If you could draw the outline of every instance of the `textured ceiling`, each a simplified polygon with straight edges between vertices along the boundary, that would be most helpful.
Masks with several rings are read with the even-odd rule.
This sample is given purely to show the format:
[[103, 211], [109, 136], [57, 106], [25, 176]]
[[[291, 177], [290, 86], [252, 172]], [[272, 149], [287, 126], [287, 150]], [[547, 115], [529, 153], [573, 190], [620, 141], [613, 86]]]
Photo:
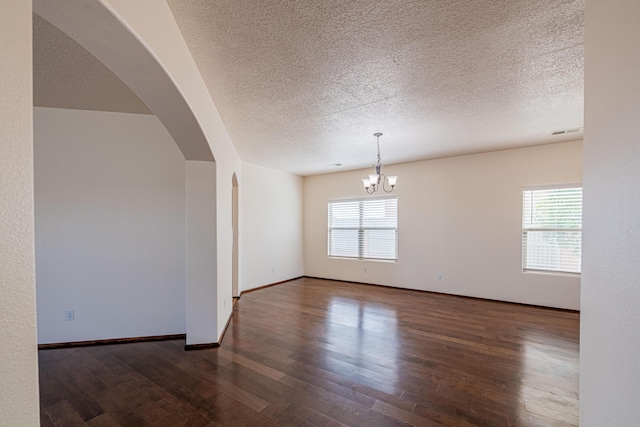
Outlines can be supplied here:
[[[260, 0], [219, 0], [213, 1], [167, 0], [242, 160], [303, 175], [367, 167], [376, 161], [374, 132], [384, 132], [380, 139], [383, 163], [388, 164], [582, 138], [583, 114], [584, 0], [403, 0]], [[144, 113], [151, 113], [142, 101], [112, 72], [76, 42], [43, 19], [34, 14], [34, 104], [39, 106]], [[552, 136], [553, 130], [580, 129], [576, 132]]]
[[101, 62], [90, 53], [63, 32], [39, 16], [33, 14], [33, 91], [35, 106], [88, 110], [109, 111], [150, 114], [151, 112], [135, 93]]
[[213, 1], [167, 0], [242, 160], [304, 175], [370, 166], [375, 160], [375, 131], [385, 133], [381, 140], [382, 160], [387, 164], [582, 138], [582, 131], [552, 137], [553, 131], [583, 127], [584, 0], [413, 0], [321, 0], [227, 0]]

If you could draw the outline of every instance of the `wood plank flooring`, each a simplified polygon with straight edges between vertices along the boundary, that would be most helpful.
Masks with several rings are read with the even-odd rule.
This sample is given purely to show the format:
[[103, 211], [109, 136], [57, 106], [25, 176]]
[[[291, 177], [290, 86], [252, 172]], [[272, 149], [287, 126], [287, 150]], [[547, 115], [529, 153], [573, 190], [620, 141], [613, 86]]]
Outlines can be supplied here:
[[183, 340], [136, 343], [40, 351], [41, 426], [384, 426], [578, 426], [578, 381], [579, 313], [498, 302], [324, 280], [303, 278], [243, 295], [234, 308], [233, 317], [220, 348], [185, 352]]

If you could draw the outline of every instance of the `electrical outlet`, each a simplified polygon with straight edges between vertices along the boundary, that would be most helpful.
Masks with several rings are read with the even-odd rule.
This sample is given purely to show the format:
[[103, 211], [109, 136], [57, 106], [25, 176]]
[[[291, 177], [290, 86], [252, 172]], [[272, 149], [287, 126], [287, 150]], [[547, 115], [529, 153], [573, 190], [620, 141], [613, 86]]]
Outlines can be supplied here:
[[67, 310], [65, 313], [65, 320], [68, 321], [73, 321], [74, 319], [74, 311], [72, 310]]
[[442, 281], [443, 280], [443, 276], [440, 272], [438, 275], [437, 273], [437, 277], [438, 281]]
[[367, 273], [368, 272], [368, 268], [366, 267], [364, 267], [364, 273]]
[[271, 271], [273, 272], [271, 273], [275, 273], [275, 267], [272, 267]]

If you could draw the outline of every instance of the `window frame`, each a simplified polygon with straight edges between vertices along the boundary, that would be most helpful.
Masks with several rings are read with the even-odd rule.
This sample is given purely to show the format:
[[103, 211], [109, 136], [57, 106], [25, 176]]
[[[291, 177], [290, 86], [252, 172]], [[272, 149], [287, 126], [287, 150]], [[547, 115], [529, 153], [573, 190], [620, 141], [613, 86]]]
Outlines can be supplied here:
[[[527, 255], [525, 247], [525, 241], [529, 241], [526, 236], [528, 232], [541, 232], [574, 233], [580, 233], [580, 256], [582, 256], [582, 228], [583, 206], [583, 187], [582, 183], [569, 183], [565, 184], [556, 184], [529, 186], [522, 187], [521, 192], [521, 265], [523, 273], [558, 274], [556, 275], [572, 275], [581, 276], [582, 265], [580, 260], [579, 271], [569, 271], [560, 269], [560, 265], [557, 269], [541, 268], [531, 268], [526, 265]], [[526, 227], [525, 222], [525, 192], [530, 191], [562, 190], [565, 189], [578, 189], [582, 190], [580, 212], [580, 228], [545, 227]], [[533, 209], [531, 213], [533, 216]]]
[[[398, 207], [398, 195], [388, 195], [387, 196], [356, 198], [334, 199], [327, 201], [327, 253], [329, 258], [352, 260], [388, 262], [397, 262], [399, 255], [399, 241], [398, 226], [399, 222]], [[365, 240], [364, 235], [367, 230], [391, 230], [395, 231], [395, 258], [366, 257], [364, 253], [365, 251]], [[364, 205], [367, 202], [379, 201], [381, 200], [396, 200], [396, 206], [395, 227], [365, 227], [363, 224], [365, 214]], [[357, 230], [357, 236], [358, 256], [353, 256], [337, 255], [331, 254], [331, 235], [332, 230]], [[342, 203], [358, 203], [358, 227], [331, 227], [331, 204]]]

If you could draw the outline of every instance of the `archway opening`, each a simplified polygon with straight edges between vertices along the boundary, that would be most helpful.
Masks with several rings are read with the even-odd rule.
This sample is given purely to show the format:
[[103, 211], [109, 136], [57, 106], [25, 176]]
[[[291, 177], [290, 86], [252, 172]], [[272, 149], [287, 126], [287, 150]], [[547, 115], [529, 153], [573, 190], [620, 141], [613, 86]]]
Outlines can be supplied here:
[[232, 224], [233, 232], [232, 255], [232, 297], [237, 298], [240, 296], [238, 283], [239, 245], [239, 190], [237, 177], [235, 172], [232, 177]]

